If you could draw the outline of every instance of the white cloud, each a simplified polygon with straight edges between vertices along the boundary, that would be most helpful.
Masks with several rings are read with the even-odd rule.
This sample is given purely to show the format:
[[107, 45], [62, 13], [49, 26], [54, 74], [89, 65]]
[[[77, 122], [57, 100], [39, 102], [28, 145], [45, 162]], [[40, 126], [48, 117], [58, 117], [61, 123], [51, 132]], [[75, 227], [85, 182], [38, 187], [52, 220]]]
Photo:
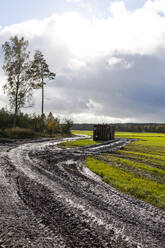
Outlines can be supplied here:
[[110, 4], [110, 11], [113, 16], [116, 16], [123, 15], [127, 14], [127, 10], [123, 1], [119, 1], [117, 2], [113, 2], [115, 3]]
[[160, 0], [152, 1], [150, 0], [146, 2], [144, 6], [145, 10], [157, 12], [157, 13], [161, 12], [165, 14], [165, 1]]
[[88, 4], [87, 2], [85, 3], [81, 2], [83, 3], [80, 3], [80, 7], [85, 9], [89, 11], [90, 12], [92, 12], [92, 8], [89, 2]]
[[115, 57], [111, 57], [108, 62], [108, 64], [111, 65], [109, 66], [118, 64], [122, 63], [123, 60], [120, 58]]
[[130, 69], [133, 65], [133, 63], [128, 62], [124, 59], [122, 58], [114, 57], [112, 56], [108, 61], [108, 65], [111, 67], [118, 66], [119, 68], [119, 65], [121, 69]]
[[57, 115], [60, 120], [64, 120], [65, 118], [70, 119], [72, 119], [74, 123], [96, 123], [100, 124], [107, 123], [117, 123], [134, 122], [135, 120], [136, 119], [126, 118], [115, 118], [103, 115], [98, 115], [100, 116], [90, 113], [72, 114], [60, 114], [55, 112], [54, 114], [56, 117]]
[[[155, 115], [149, 113], [154, 111], [149, 104], [149, 96], [156, 97], [159, 93], [155, 90], [154, 82], [162, 88], [161, 92], [163, 92], [164, 87], [161, 80], [165, 80], [163, 65], [165, 58], [165, 17], [160, 13], [165, 13], [165, 0], [157, 0], [153, 1], [147, 1], [143, 7], [133, 11], [128, 11], [125, 6], [123, 1], [112, 3], [110, 6], [110, 14], [108, 18], [98, 18], [88, 19], [76, 12], [70, 12], [62, 14], [55, 14], [43, 20], [32, 20], [0, 29], [0, 41], [3, 42], [13, 35], [25, 36], [29, 41], [31, 50], [40, 49], [45, 55], [50, 67], [58, 74], [55, 81], [47, 85], [46, 93], [51, 100], [46, 100], [46, 110], [54, 112], [54, 108], [63, 115], [70, 115], [77, 120], [85, 120], [85, 117], [92, 121], [98, 122], [100, 118], [108, 121], [117, 120], [122, 120], [143, 119], [147, 112], [150, 120], [160, 113], [157, 108], [155, 102]], [[158, 108], [162, 110], [164, 105], [160, 102]], [[83, 3], [78, 0], [70, 0], [70, 2]], [[37, 93], [35, 100], [39, 99], [39, 93]], [[159, 68], [153, 64], [155, 63], [159, 64]], [[34, 107], [39, 112], [39, 106]], [[152, 92], [146, 89], [153, 89]], [[144, 95], [144, 99], [140, 99]], [[139, 99], [135, 99], [138, 95]], [[124, 107], [124, 111], [120, 110]], [[159, 57], [158, 61], [155, 59]]]
[[[143, 8], [131, 12], [126, 9], [123, 2], [116, 2], [111, 4], [111, 10], [114, 16], [106, 19], [99, 19], [95, 18], [91, 20], [83, 18], [79, 13], [73, 12], [65, 13], [61, 15], [56, 14], [41, 21], [33, 20], [10, 26], [0, 30], [0, 36], [2, 37], [16, 34], [23, 35], [32, 40], [38, 37], [42, 39], [44, 36], [52, 38], [50, 42], [56, 44], [56, 39], [66, 44], [69, 50], [77, 57], [85, 58], [90, 57], [104, 56], [105, 55], [114, 53], [114, 51], [125, 53], [149, 54], [154, 53], [159, 46], [164, 46], [165, 24], [165, 18], [161, 17], [156, 11], [164, 7], [165, 10], [165, 0], [158, 0], [154, 2], [148, 1]], [[151, 4], [153, 12], [148, 11]], [[160, 4], [161, 8], [157, 8]]]
[[71, 58], [69, 61], [68, 66], [69, 69], [74, 70], [78, 70], [83, 68], [86, 67], [86, 63], [81, 60], [79, 60], [75, 58]]

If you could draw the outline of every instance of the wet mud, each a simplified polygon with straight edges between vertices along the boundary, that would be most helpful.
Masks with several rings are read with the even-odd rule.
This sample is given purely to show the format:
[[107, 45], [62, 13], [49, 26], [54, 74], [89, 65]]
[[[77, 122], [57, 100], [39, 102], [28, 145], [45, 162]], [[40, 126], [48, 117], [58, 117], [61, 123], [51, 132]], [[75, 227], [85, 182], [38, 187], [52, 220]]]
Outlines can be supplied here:
[[6, 143], [0, 144], [0, 248], [5, 247], [44, 247], [93, 248], [97, 247], [118, 248], [165, 248], [165, 212], [157, 208], [122, 193], [102, 182], [101, 178], [90, 171], [86, 166], [86, 158], [88, 155], [97, 156], [105, 152], [111, 153], [121, 148], [130, 142], [128, 139], [120, 139], [103, 144], [90, 147], [65, 149], [57, 145], [64, 140], [50, 140]]

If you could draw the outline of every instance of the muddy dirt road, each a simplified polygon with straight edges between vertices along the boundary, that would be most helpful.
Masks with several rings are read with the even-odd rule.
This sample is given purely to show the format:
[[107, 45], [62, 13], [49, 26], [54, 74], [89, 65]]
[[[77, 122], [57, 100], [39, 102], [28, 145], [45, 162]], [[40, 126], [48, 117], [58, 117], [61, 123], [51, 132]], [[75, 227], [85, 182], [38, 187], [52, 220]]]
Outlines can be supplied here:
[[88, 248], [103, 247], [112, 248], [140, 248], [144, 247], [151, 248], [155, 247], [160, 248], [165, 248], [165, 212], [119, 192], [101, 181], [101, 179], [86, 168], [85, 159], [88, 154], [94, 155], [103, 152], [110, 152], [127, 144], [128, 140], [117, 140], [103, 146], [99, 146], [89, 147], [85, 149], [63, 149], [58, 147], [59, 140], [46, 140], [41, 142], [35, 141], [28, 143], [22, 143], [0, 144], [0, 248], [5, 247], [36, 247], [41, 248], [45, 247]]

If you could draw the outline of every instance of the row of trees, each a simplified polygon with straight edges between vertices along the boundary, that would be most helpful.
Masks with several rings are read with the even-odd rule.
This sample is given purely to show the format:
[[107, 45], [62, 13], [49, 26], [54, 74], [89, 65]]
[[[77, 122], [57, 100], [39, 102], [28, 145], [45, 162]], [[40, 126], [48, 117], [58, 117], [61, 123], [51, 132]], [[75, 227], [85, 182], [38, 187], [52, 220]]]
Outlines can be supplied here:
[[5, 92], [9, 97], [10, 106], [14, 111], [13, 123], [13, 127], [16, 127], [18, 113], [22, 107], [26, 105], [31, 106], [32, 95], [34, 89], [42, 89], [42, 98], [41, 115], [44, 121], [44, 87], [47, 80], [51, 80], [55, 78], [56, 74], [50, 71], [47, 63], [45, 59], [43, 54], [38, 50], [35, 52], [33, 60], [30, 60], [30, 53], [28, 49], [29, 42], [22, 37], [20, 39], [16, 36], [10, 38], [10, 40], [5, 42], [2, 47], [4, 54], [4, 60], [3, 69], [6, 75], [7, 79], [5, 84], [3, 88]]
[[[71, 133], [71, 128], [73, 124], [71, 120], [67, 120], [67, 119], [62, 123], [61, 124], [59, 119], [54, 117], [51, 111], [47, 117], [45, 114], [41, 115], [35, 115], [37, 114], [30, 115], [20, 112], [18, 116], [17, 117], [17, 125], [21, 128], [25, 128], [35, 132], [44, 134], [48, 134], [51, 136], [58, 133], [70, 135]], [[10, 111], [6, 110], [4, 108], [0, 109], [0, 129], [4, 135], [5, 130], [8, 134], [9, 128], [10, 130], [13, 124], [13, 113]], [[17, 130], [23, 132], [21, 131], [23, 130], [19, 129]]]
[[[146, 123], [142, 124], [136, 123], [117, 123], [112, 125], [116, 126], [115, 127], [116, 132], [117, 131], [130, 132], [150, 132], [165, 133], [165, 124], [157, 123]], [[75, 124], [77, 123], [73, 124], [73, 129], [76, 130], [93, 130], [93, 125], [95, 124]]]

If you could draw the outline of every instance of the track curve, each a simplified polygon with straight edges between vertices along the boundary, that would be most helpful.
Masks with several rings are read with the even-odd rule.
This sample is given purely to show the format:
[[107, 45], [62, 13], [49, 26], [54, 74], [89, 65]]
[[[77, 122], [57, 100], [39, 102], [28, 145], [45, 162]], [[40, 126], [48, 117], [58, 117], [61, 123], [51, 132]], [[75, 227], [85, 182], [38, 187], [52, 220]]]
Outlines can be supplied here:
[[89, 147], [85, 149], [62, 149], [56, 145], [61, 141], [53, 140], [54, 141], [34, 142], [20, 145], [6, 149], [1, 154], [0, 176], [1, 181], [0, 186], [2, 190], [7, 192], [0, 201], [1, 208], [0, 227], [5, 222], [0, 233], [0, 247], [72, 247], [76, 248], [80, 247], [89, 248], [100, 247], [115, 248], [143, 248], [164, 248], [165, 232], [165, 212], [141, 201], [137, 200], [118, 191], [106, 184], [97, 176], [87, 169], [85, 163], [87, 154], [93, 155], [101, 152], [112, 151], [121, 147], [127, 144], [128, 140], [118, 140], [98, 146]]

